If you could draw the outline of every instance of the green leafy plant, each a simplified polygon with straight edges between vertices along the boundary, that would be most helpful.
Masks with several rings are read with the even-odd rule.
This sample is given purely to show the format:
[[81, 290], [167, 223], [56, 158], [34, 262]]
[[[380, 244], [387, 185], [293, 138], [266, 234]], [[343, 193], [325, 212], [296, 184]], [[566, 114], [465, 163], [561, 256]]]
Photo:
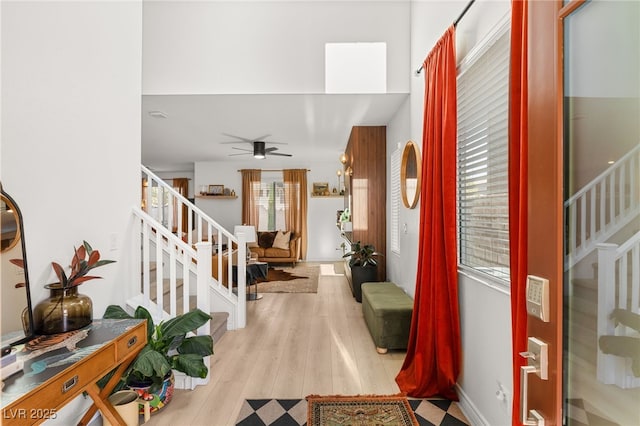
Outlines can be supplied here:
[[194, 310], [155, 325], [149, 311], [140, 305], [136, 310], [133, 317], [118, 305], [109, 305], [103, 315], [104, 319], [129, 319], [134, 318], [147, 320], [147, 344], [137, 356], [122, 376], [120, 384], [116, 389], [120, 388], [127, 384], [130, 378], [140, 381], [150, 380], [157, 384], [161, 383], [169, 372], [173, 369], [185, 373], [187, 376], [205, 378], [208, 372], [208, 368], [204, 363], [204, 357], [213, 354], [213, 339], [210, 335], [185, 337], [188, 333], [197, 329], [210, 320], [211, 316], [199, 309]]
[[99, 250], [94, 250], [87, 241], [83, 241], [82, 245], [76, 249], [75, 246], [70, 268], [70, 272], [68, 277], [63, 268], [58, 262], [52, 262], [52, 266], [55, 273], [59, 280], [60, 286], [65, 289], [78, 286], [86, 281], [94, 279], [99, 279], [102, 277], [86, 275], [93, 269], [115, 262], [114, 260], [102, 260]]
[[351, 244], [351, 250], [343, 255], [343, 258], [349, 258], [349, 267], [358, 266], [366, 267], [370, 265], [374, 266], [377, 265], [376, 256], [381, 256], [381, 254], [375, 251], [375, 247], [369, 244], [367, 245], [361, 245], [360, 240]]

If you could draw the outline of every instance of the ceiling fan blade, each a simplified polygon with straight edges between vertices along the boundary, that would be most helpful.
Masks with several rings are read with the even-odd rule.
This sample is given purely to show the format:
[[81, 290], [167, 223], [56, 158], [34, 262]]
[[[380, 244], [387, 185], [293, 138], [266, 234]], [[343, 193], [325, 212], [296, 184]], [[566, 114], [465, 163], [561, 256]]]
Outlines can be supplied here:
[[230, 154], [227, 156], [235, 156], [248, 155], [253, 154], [249, 152], [245, 152], [247, 153], [240, 153]]
[[273, 152], [267, 152], [267, 155], [274, 156], [279, 156], [292, 157], [292, 154], [279, 153]]
[[265, 149], [265, 152], [268, 153], [278, 150], [278, 148], [276, 147], [270, 147]]
[[[266, 134], [256, 138], [251, 139], [231, 134], [226, 133], [222, 133], [223, 135], [239, 140], [236, 142], [241, 142], [252, 143], [255, 141], [260, 141], [271, 136], [270, 134]], [[222, 142], [225, 143], [233, 143], [237, 141], [230, 141], [228, 142]]]
[[253, 153], [253, 150], [245, 149], [234, 147], [231, 148], [233, 149], [243, 151], [251, 153]]
[[[250, 143], [254, 142], [250, 139], [249, 139], [239, 136], [231, 134], [225, 133], [221, 133], [224, 135], [239, 140], [238, 142], [243, 141], [241, 142], [246, 142]], [[229, 143], [231, 143], [230, 141]]]
[[248, 144], [253, 145], [253, 142], [251, 141], [222, 141], [224, 142], [220, 142], [220, 144], [243, 144], [247, 143]]

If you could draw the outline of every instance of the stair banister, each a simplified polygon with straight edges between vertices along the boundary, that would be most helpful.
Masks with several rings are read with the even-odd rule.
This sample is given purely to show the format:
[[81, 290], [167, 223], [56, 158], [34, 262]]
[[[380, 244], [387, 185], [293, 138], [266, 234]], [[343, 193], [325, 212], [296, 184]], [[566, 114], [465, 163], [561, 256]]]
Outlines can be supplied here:
[[[143, 165], [141, 165], [143, 183], [148, 187], [160, 188], [156, 190], [147, 190], [143, 206], [151, 207], [151, 197], [154, 192], [159, 196], [159, 205], [164, 203], [166, 195], [169, 210], [165, 213], [161, 205], [154, 218], [150, 208], [148, 212], [140, 211], [154, 221], [149, 230], [143, 229], [143, 257], [142, 261], [143, 271], [142, 285], [145, 295], [149, 294], [150, 287], [149, 272], [149, 241], [157, 229], [164, 229], [166, 241], [181, 239], [181, 246], [175, 246], [177, 262], [183, 265], [192, 264], [192, 254], [177, 247], [189, 246], [192, 250], [199, 241], [215, 239], [213, 252], [217, 253], [218, 271], [223, 271], [223, 255], [232, 260], [234, 251], [238, 246], [238, 239], [199, 208]], [[230, 318], [229, 325], [233, 328], [243, 328], [246, 324], [246, 300], [234, 293], [236, 287], [239, 293], [246, 296], [246, 273], [240, 273], [235, 288], [231, 280], [234, 265], [227, 261], [227, 282], [223, 282], [223, 272], [216, 280], [211, 277], [211, 267], [207, 275], [212, 309], [229, 312]], [[196, 275], [196, 268], [195, 264], [188, 269], [182, 268], [182, 281], [187, 283], [190, 273]], [[188, 289], [184, 288], [182, 311], [188, 307]], [[182, 215], [183, 205], [187, 211], [186, 230], [182, 229]], [[160, 271], [160, 275], [175, 274], [176, 270], [168, 264], [167, 270]], [[177, 222], [174, 230], [173, 207], [174, 199], [177, 209]], [[240, 245], [244, 254], [236, 251], [236, 257], [244, 258], [246, 254], [246, 245]], [[164, 294], [165, 298], [175, 299], [174, 290], [169, 286], [169, 294]], [[171, 264], [180, 266], [172, 257]], [[165, 252], [165, 256], [172, 256], [170, 250]], [[170, 303], [170, 310], [174, 309], [175, 303]], [[241, 263], [240, 268], [247, 267]], [[196, 290], [194, 282], [192, 291]], [[223, 250], [225, 243], [227, 247]]]
[[570, 223], [580, 225], [571, 229], [571, 233], [568, 238], [565, 261], [565, 270], [569, 269], [592, 252], [598, 243], [604, 242], [640, 214], [640, 198], [638, 193], [637, 178], [640, 167], [640, 144], [622, 157], [614, 164], [569, 198], [564, 205], [566, 216]]
[[[206, 228], [206, 235], [212, 235], [213, 230], [216, 229], [218, 236], [217, 240], [218, 252], [222, 252], [221, 246], [224, 240], [231, 240], [231, 242], [236, 242], [236, 238], [221, 225], [209, 217], [206, 213], [196, 206], [191, 203], [187, 198], [180, 194], [172, 187], [143, 165], [141, 165], [141, 171], [146, 175], [148, 188], [152, 188], [153, 184], [168, 192], [169, 196], [168, 221], [167, 226], [173, 227], [172, 214], [172, 198], [176, 199], [178, 203], [177, 213], [181, 218], [182, 204], [188, 207], [188, 230], [182, 230], [182, 221], [178, 220], [176, 224], [178, 236], [181, 236], [181, 231], [187, 238], [187, 244], [194, 244], [202, 240], [203, 236], [203, 221]], [[151, 190], [146, 191], [146, 200], [147, 206], [151, 206]], [[196, 224], [193, 223], [191, 213], [195, 213], [196, 217]], [[194, 228], [197, 230], [196, 239], [194, 239]], [[158, 222], [163, 222], [159, 218], [155, 217]]]

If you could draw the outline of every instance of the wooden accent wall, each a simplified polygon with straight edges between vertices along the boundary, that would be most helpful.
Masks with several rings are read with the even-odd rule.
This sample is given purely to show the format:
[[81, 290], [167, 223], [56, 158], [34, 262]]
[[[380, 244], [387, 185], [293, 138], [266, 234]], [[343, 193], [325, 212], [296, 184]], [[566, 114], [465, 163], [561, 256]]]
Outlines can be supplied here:
[[353, 228], [352, 235], [352, 241], [359, 241], [363, 244], [371, 244], [375, 246], [376, 250], [384, 256], [378, 256], [378, 281], [386, 281], [386, 126], [353, 126], [345, 152], [347, 156], [346, 170], [350, 167], [352, 171], [350, 190], [352, 197], [351, 211]]

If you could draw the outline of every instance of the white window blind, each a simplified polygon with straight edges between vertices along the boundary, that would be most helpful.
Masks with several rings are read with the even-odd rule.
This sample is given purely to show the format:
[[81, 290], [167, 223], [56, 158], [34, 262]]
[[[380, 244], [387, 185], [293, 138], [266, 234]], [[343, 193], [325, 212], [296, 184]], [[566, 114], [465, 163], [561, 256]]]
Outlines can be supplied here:
[[390, 240], [390, 248], [393, 253], [400, 253], [399, 213], [400, 203], [400, 173], [401, 151], [398, 147], [391, 155], [391, 195], [390, 199], [391, 207]]
[[468, 60], [461, 64], [457, 80], [458, 122], [458, 204], [459, 264], [509, 282], [508, 192], [508, 136], [509, 62], [509, 25], [504, 25]]

